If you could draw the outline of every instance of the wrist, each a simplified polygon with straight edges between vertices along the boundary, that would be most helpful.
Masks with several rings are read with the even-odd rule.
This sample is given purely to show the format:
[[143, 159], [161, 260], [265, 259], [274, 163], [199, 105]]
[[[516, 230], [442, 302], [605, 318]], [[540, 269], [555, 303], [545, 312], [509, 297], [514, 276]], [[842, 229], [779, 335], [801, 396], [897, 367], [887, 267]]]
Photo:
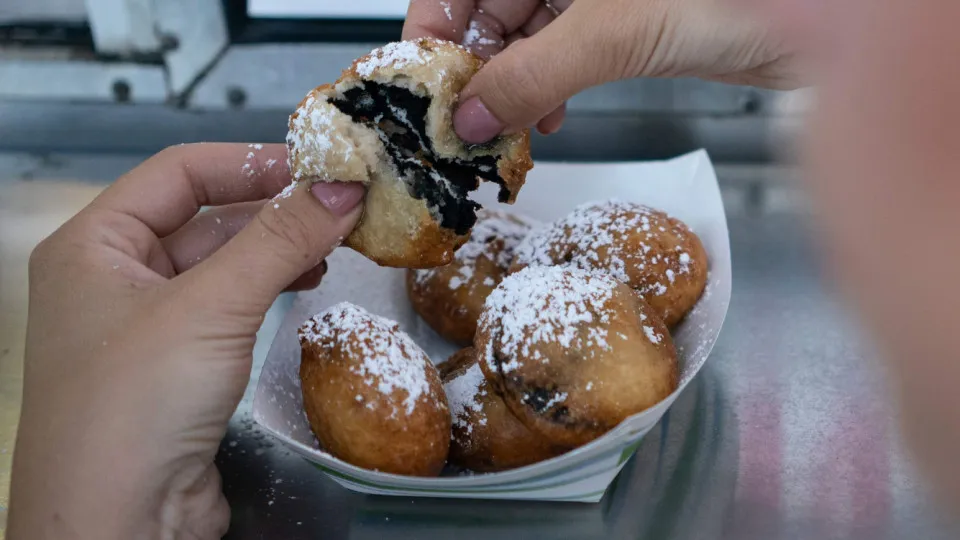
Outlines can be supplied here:
[[126, 419], [138, 415], [89, 410], [79, 407], [63, 407], [74, 412], [70, 419], [49, 409], [49, 400], [33, 404], [28, 396], [24, 404], [13, 467], [8, 540], [27, 540], [53, 538], [99, 539], [220, 538], [228, 520], [229, 510], [222, 498], [218, 473], [212, 463], [212, 454], [171, 459], [169, 445], [162, 449], [152, 445], [144, 434], [134, 429]]
[[187, 538], [196, 539], [220, 538], [225, 534], [229, 520], [229, 508], [221, 492], [220, 477], [213, 463], [189, 459], [165, 471], [137, 472], [112, 459], [86, 459], [80, 454], [52, 456], [47, 449], [30, 444], [28, 435], [18, 447], [15, 458], [8, 540], [81, 539], [112, 540], [142, 540]]

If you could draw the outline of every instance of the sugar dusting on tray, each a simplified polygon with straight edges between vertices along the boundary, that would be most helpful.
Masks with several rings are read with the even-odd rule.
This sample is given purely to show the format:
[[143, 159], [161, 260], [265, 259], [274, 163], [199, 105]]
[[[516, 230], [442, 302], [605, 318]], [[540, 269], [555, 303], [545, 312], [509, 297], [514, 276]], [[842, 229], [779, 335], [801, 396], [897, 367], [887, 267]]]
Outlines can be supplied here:
[[407, 334], [399, 330], [397, 323], [370, 313], [350, 303], [341, 302], [312, 317], [300, 327], [299, 334], [301, 342], [307, 342], [330, 349], [337, 346], [352, 359], [356, 359], [349, 368], [351, 372], [361, 376], [366, 383], [386, 396], [393, 396], [395, 391], [400, 390], [406, 394], [402, 401], [407, 415], [413, 414], [418, 402], [430, 397], [430, 389], [425, 368], [431, 361]]
[[[556, 343], [565, 348], [577, 347], [586, 350], [592, 347], [608, 349], [606, 329], [601, 325], [610, 321], [610, 310], [607, 304], [618, 284], [613, 278], [576, 269], [557, 267], [539, 267], [533, 266], [507, 277], [488, 297], [479, 323], [479, 327], [494, 329], [485, 351], [481, 351], [483, 359], [496, 371], [493, 346], [497, 348], [500, 355], [512, 359], [498, 366], [501, 372], [507, 373], [519, 367], [518, 356], [531, 357], [530, 345], [537, 343]], [[587, 332], [582, 332], [586, 325], [596, 325]]]

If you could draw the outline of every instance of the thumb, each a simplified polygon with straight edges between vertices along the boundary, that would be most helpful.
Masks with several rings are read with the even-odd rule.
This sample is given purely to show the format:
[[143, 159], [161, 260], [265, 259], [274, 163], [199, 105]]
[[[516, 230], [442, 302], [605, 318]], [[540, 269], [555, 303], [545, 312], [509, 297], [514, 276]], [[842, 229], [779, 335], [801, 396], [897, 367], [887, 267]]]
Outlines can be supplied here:
[[205, 299], [220, 299], [230, 302], [242, 312], [267, 310], [281, 292], [303, 274], [315, 267], [334, 250], [356, 225], [362, 212], [361, 202], [366, 191], [361, 183], [333, 183], [319, 182], [311, 185], [298, 184], [292, 192], [286, 191], [267, 203], [250, 223], [225, 245], [197, 268], [198, 289]]
[[635, 29], [625, 28], [624, 14], [614, 7], [622, 2], [607, 2], [608, 6], [596, 7], [596, 2], [578, 1], [552, 22], [531, 37], [516, 42], [494, 57], [474, 76], [461, 93], [460, 105], [453, 117], [455, 131], [466, 143], [477, 144], [486, 142], [505, 131], [509, 132], [532, 126], [564, 103], [568, 98], [585, 89], [623, 76], [623, 59], [630, 56], [632, 44], [637, 40], [628, 35]]

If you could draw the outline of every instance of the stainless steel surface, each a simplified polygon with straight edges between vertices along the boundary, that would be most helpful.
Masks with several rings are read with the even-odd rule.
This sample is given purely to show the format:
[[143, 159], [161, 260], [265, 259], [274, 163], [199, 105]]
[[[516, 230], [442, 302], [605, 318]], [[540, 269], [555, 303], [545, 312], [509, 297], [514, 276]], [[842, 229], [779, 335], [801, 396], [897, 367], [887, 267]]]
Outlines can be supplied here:
[[[286, 134], [289, 110], [213, 111], [186, 111], [157, 106], [125, 106], [31, 102], [4, 102], [0, 99], [0, 149], [29, 153], [76, 152], [151, 153], [176, 143], [205, 141], [235, 141], [282, 142]], [[533, 136], [533, 153], [537, 159], [599, 160], [618, 160], [664, 158], [705, 147], [715, 161], [755, 163], [776, 159], [780, 141], [792, 138], [792, 130], [783, 131], [773, 119], [760, 116], [598, 114], [573, 112], [568, 117], [563, 130], [549, 137]]]
[[360, 18], [364, 17], [401, 19], [405, 16], [410, 0], [364, 0], [360, 2], [344, 2], [340, 0], [247, 0], [247, 11], [251, 16], [260, 17], [331, 17]]
[[150, 53], [160, 50], [162, 37], [158, 34], [153, 0], [86, 0], [87, 17], [98, 53], [125, 56]]
[[171, 44], [164, 49], [164, 60], [168, 75], [168, 86], [172, 99], [180, 99], [205, 73], [214, 64], [218, 57], [228, 47], [228, 36], [225, 15], [223, 11], [225, 3], [220, 0], [165, 0], [158, 2], [154, 2], [157, 30], [165, 41]]
[[14, 21], [45, 21], [49, 20], [77, 22], [85, 20], [86, 16], [85, 0], [4, 0], [0, 5], [0, 23]]
[[134, 101], [145, 104], [163, 104], [167, 98], [165, 70], [160, 66], [126, 63], [106, 63], [90, 61], [44, 60], [17, 60], [0, 61], [0, 96], [11, 101], [23, 100], [59, 102], [114, 102], [120, 90], [126, 96], [125, 101]]
[[[227, 98], [232, 89], [245, 93], [244, 107], [252, 109], [275, 109], [286, 110], [301, 100], [307, 91], [320, 84], [335, 80], [352, 61], [378, 45], [374, 43], [353, 43], [349, 44], [287, 44], [235, 45], [230, 47], [190, 95], [188, 107], [203, 109], [219, 109], [236, 106]], [[570, 100], [567, 110], [573, 113], [592, 113], [624, 115], [643, 113], [743, 116], [748, 115], [778, 116], [796, 113], [782, 105], [791, 94], [708, 82], [696, 79], [635, 79], [611, 83], [587, 90]]]
[[235, 45], [230, 47], [216, 64], [190, 94], [187, 104], [190, 108], [211, 110], [235, 108], [236, 104], [231, 102], [231, 92], [242, 92], [244, 96], [243, 107], [247, 109], [265, 109], [288, 110], [296, 106], [309, 90], [325, 82], [335, 81], [345, 69], [357, 58], [367, 53], [378, 44], [372, 43], [352, 44], [289, 44]]

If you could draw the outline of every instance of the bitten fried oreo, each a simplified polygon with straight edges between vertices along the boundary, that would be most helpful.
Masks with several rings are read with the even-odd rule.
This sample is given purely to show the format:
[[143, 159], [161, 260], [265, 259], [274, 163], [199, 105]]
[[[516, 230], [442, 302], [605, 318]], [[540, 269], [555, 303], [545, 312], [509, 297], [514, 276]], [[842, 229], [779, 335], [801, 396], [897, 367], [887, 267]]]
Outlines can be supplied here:
[[530, 222], [505, 212], [482, 209], [478, 213], [478, 220], [467, 243], [457, 250], [454, 261], [447, 265], [437, 268], [409, 270], [407, 274], [407, 291], [415, 311], [438, 333], [445, 338], [460, 345], [467, 345], [472, 343], [477, 323], [486, 298], [506, 274], [513, 259], [515, 248], [530, 231]]
[[588, 273], [579, 269], [555, 267], [529, 267], [505, 278], [488, 298], [478, 326], [476, 346], [486, 380], [520, 421], [555, 445], [574, 447], [584, 444], [604, 434], [629, 416], [655, 405], [674, 391], [679, 383], [676, 352], [667, 328], [636, 292], [608, 275]]
[[562, 265], [586, 270], [606, 272], [639, 292], [668, 327], [674, 327], [696, 303], [706, 286], [708, 266], [706, 253], [698, 237], [681, 221], [641, 204], [613, 200], [586, 204], [575, 209], [571, 214], [528, 236], [517, 249], [512, 272], [531, 265]]
[[425, 353], [393, 322], [371, 314], [349, 303], [340, 303], [309, 319], [300, 329], [301, 357], [300, 374], [304, 408], [310, 425], [324, 449], [339, 458], [357, 466], [389, 473], [420, 476], [437, 476], [443, 468], [450, 443], [451, 420], [439, 374]]
[[500, 185], [499, 201], [513, 203], [531, 166], [528, 131], [501, 136], [484, 145], [466, 145], [454, 132], [452, 117], [461, 90], [482, 65], [481, 60], [458, 45], [429, 38], [388, 44], [357, 60], [335, 84], [320, 86], [309, 93], [290, 118], [287, 140], [291, 173], [297, 181], [357, 181], [368, 185], [363, 217], [345, 244], [384, 266], [426, 268], [451, 263], [455, 250], [466, 241], [475, 222], [478, 205], [467, 197], [484, 180]]
[[517, 419], [486, 381], [477, 360], [476, 352], [471, 346], [456, 353], [448, 360], [439, 366], [451, 413], [453, 423], [450, 452], [448, 460], [453, 465], [477, 472], [492, 472], [516, 468], [539, 462], [557, 456], [567, 449], [550, 444], [545, 438], [533, 432]]

